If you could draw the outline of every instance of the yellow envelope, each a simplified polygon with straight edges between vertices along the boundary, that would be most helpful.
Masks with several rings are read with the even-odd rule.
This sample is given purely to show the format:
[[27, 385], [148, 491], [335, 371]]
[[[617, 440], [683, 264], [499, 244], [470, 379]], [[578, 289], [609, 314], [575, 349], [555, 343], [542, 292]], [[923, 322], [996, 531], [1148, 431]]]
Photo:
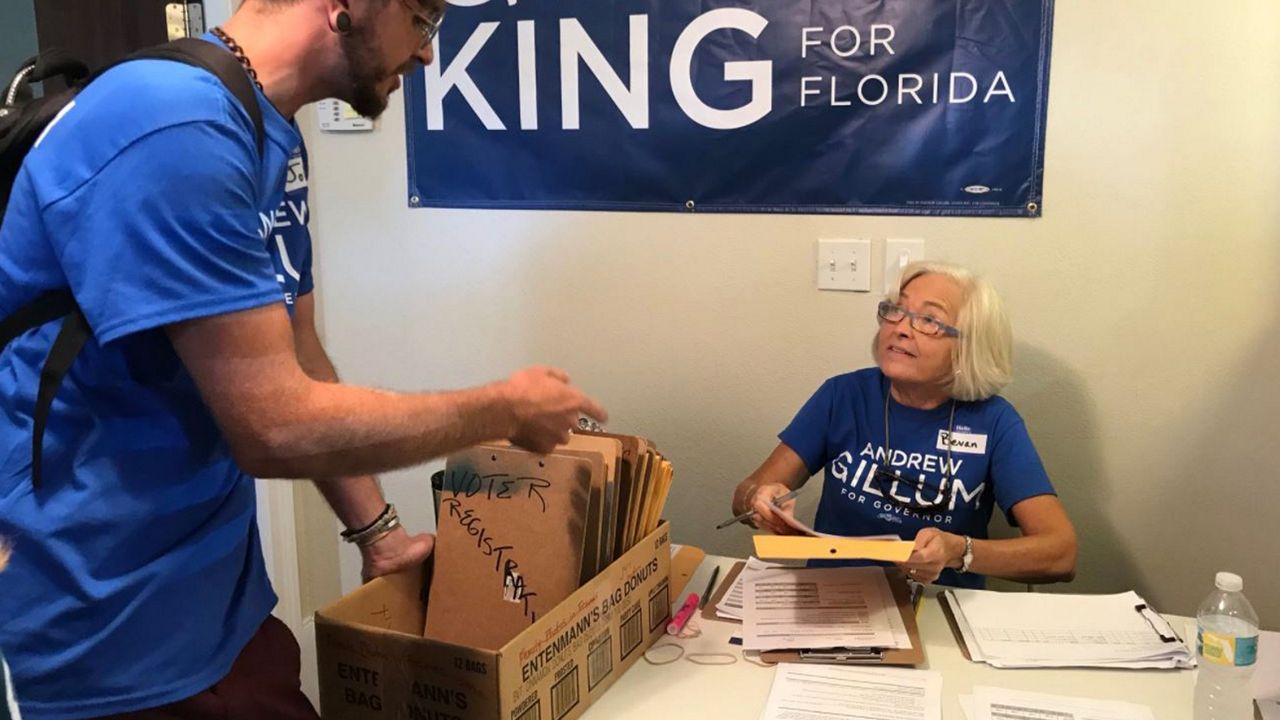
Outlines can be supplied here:
[[760, 534], [753, 537], [756, 556], [762, 559], [853, 559], [898, 562], [906, 561], [912, 552], [915, 542], [896, 540], [867, 540], [852, 538], [793, 536], [783, 536], [767, 534]]

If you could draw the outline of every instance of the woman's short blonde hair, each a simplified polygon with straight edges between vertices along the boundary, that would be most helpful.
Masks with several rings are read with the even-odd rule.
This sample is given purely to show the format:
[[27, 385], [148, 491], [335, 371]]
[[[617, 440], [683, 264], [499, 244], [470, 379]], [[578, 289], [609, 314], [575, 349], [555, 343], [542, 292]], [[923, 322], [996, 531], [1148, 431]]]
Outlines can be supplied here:
[[901, 291], [913, 280], [923, 275], [934, 274], [944, 275], [954, 281], [961, 290], [963, 299], [954, 323], [960, 332], [952, 354], [953, 377], [947, 390], [951, 397], [964, 401], [985, 400], [998, 394], [1012, 379], [1012, 336], [1011, 325], [999, 295], [988, 281], [960, 266], [942, 262], [920, 261], [904, 267], [896, 290], [887, 296], [890, 301], [898, 303]]

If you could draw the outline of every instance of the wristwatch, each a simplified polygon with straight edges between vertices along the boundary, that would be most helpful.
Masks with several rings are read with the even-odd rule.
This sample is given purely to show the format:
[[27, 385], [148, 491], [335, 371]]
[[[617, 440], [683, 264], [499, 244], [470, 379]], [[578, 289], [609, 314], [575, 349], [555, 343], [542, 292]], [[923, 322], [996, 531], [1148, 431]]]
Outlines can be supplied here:
[[973, 551], [973, 542], [972, 538], [968, 536], [964, 536], [964, 551], [962, 557], [962, 562], [958, 572], [963, 573], [968, 573], [972, 562], [974, 558]]

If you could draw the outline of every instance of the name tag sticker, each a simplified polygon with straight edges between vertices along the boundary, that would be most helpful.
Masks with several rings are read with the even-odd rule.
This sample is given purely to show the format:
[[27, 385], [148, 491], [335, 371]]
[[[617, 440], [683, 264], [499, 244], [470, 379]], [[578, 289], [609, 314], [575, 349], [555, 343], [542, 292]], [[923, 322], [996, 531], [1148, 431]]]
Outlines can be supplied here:
[[290, 159], [288, 164], [285, 191], [290, 192], [307, 187], [307, 178], [302, 158], [300, 153], [295, 153]]
[[939, 430], [936, 448], [944, 451], [949, 449], [954, 453], [985, 454], [988, 436], [984, 434], [954, 432], [950, 433], [945, 430]]

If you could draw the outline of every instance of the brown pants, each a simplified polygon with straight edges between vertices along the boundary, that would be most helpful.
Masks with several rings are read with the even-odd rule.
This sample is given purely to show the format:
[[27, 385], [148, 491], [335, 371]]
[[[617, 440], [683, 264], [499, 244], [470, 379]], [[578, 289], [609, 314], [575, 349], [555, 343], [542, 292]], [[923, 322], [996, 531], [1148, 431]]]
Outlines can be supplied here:
[[295, 638], [284, 623], [274, 617], [268, 617], [236, 659], [228, 674], [213, 686], [190, 698], [157, 708], [111, 716], [106, 720], [319, 720], [319, 716], [300, 688], [300, 650]]

